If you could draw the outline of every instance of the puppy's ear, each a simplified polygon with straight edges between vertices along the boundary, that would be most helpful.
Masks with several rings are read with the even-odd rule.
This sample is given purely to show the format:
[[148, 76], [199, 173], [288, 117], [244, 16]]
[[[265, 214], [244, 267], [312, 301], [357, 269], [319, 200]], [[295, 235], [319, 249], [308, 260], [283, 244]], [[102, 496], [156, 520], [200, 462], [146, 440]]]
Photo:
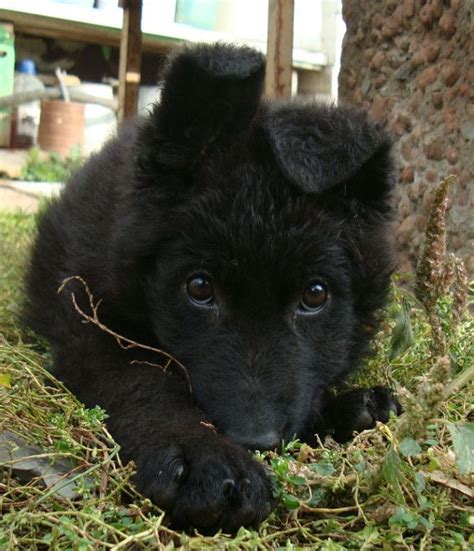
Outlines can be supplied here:
[[250, 48], [222, 44], [200, 45], [183, 47], [169, 57], [164, 73], [161, 100], [154, 108], [141, 133], [140, 140], [145, 155], [153, 157], [155, 168], [179, 169], [194, 166], [211, 146], [227, 147], [250, 126], [259, 105], [265, 70], [263, 54]]
[[290, 105], [270, 109], [265, 125], [277, 161], [286, 177], [305, 193], [316, 194], [329, 192], [348, 200], [352, 200], [380, 211], [387, 211], [387, 198], [394, 183], [394, 168], [391, 153], [392, 140], [384, 127], [368, 119], [364, 112], [344, 107], [304, 105]]

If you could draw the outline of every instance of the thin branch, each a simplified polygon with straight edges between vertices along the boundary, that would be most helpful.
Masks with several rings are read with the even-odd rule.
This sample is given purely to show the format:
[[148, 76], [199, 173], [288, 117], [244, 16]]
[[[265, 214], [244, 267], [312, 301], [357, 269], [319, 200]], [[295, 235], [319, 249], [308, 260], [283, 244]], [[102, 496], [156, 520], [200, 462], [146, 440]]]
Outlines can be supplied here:
[[100, 321], [98, 314], [98, 310], [102, 300], [101, 299], [94, 303], [94, 297], [86, 281], [81, 276], [72, 276], [63, 280], [57, 292], [58, 294], [62, 293], [67, 285], [72, 281], [77, 281], [81, 283], [87, 296], [92, 313], [92, 315], [85, 313], [78, 304], [75, 293], [71, 291], [71, 300], [75, 309], [83, 319], [83, 323], [91, 323], [114, 338], [119, 346], [125, 350], [137, 348], [159, 354], [165, 356], [168, 360], [164, 367], [160, 365], [145, 361], [131, 360], [130, 364], [144, 364], [160, 368], [165, 374], [170, 365], [174, 363], [181, 369], [185, 376], [187, 381], [190, 393], [193, 393], [189, 375], [185, 366], [170, 354], [160, 349], [139, 343], [121, 335], [112, 330]]

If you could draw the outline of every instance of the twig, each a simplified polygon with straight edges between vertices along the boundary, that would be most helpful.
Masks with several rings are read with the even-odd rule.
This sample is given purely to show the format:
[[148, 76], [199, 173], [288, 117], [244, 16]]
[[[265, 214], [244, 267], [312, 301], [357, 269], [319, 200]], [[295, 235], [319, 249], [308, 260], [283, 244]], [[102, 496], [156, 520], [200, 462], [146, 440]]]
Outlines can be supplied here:
[[130, 544], [145, 540], [150, 537], [155, 535], [156, 529], [161, 527], [162, 522], [165, 515], [165, 513], [162, 513], [152, 527], [146, 530], [136, 534], [132, 534], [127, 537], [112, 548], [114, 551], [125, 548]]
[[349, 506], [336, 508], [331, 508], [311, 507], [303, 503], [301, 506], [301, 509], [306, 512], [316, 513], [323, 514], [339, 514], [343, 513], [350, 512], [360, 511], [360, 504], [358, 505]]
[[170, 362], [174, 362], [183, 372], [187, 381], [190, 394], [193, 393], [189, 375], [185, 366], [170, 354], [160, 349], [139, 343], [121, 335], [112, 330], [101, 322], [98, 316], [98, 310], [102, 300], [101, 299], [94, 303], [94, 297], [85, 280], [79, 276], [72, 276], [63, 280], [57, 292], [59, 295], [71, 281], [79, 281], [83, 286], [84, 290], [87, 295], [90, 307], [92, 311], [92, 315], [86, 314], [78, 305], [74, 291], [71, 292], [71, 299], [75, 309], [83, 319], [84, 323], [91, 323], [96, 326], [104, 332], [115, 338], [116, 342], [122, 349], [127, 350], [137, 348], [153, 352], [164, 356], [169, 360], [164, 367], [158, 364], [154, 364], [150, 362], [135, 360], [130, 361], [133, 364], [142, 363], [160, 368], [165, 374]]

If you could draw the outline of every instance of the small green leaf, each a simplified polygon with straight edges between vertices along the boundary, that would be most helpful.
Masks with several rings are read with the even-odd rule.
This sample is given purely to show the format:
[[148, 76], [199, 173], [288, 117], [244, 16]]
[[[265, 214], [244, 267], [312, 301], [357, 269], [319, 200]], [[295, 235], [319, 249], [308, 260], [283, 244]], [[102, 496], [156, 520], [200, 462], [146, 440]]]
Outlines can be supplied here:
[[401, 459], [392, 447], [386, 454], [383, 466], [383, 474], [385, 481], [391, 485], [396, 501], [400, 503], [404, 503], [403, 495], [400, 488], [400, 481], [402, 477], [401, 466]]
[[313, 463], [309, 465], [311, 469], [321, 476], [328, 476], [332, 475], [335, 471], [335, 468], [331, 462], [327, 459], [323, 459], [323, 460], [317, 463]]
[[393, 513], [389, 519], [389, 524], [390, 526], [395, 525], [401, 525], [405, 524], [406, 521], [410, 519], [410, 517], [407, 513], [403, 507], [398, 507], [395, 512]]
[[429, 532], [432, 530], [433, 530], [433, 523], [429, 520], [421, 516], [418, 518], [420, 524]]
[[420, 473], [419, 472], [415, 474], [415, 489], [418, 495], [420, 496], [425, 489], [426, 484], [424, 476]]
[[410, 308], [406, 301], [404, 300], [401, 308], [396, 320], [396, 323], [393, 329], [390, 350], [390, 359], [392, 359], [403, 354], [406, 350], [412, 346], [415, 342], [413, 332], [410, 316]]
[[406, 457], [415, 456], [421, 452], [421, 448], [417, 442], [413, 438], [407, 437], [402, 440], [399, 445], [401, 454]]
[[294, 475], [296, 476], [293, 476], [289, 477], [289, 481], [292, 485], [297, 486], [301, 486], [306, 484], [306, 481], [304, 477], [298, 476]]
[[300, 505], [299, 501], [295, 496], [285, 493], [282, 496], [282, 501], [286, 508], [290, 510], [294, 510], [298, 508]]
[[310, 507], [314, 507], [318, 506], [326, 494], [326, 490], [322, 489], [324, 488], [318, 487], [320, 488], [314, 488], [312, 491], [311, 499], [310, 499], [308, 504]]
[[453, 447], [456, 459], [456, 463], [461, 474], [468, 474], [474, 470], [474, 423], [456, 424], [449, 423], [448, 428], [452, 437]]
[[12, 388], [11, 387], [12, 378], [10, 374], [4, 373], [0, 373], [0, 386], [2, 386], [8, 389]]

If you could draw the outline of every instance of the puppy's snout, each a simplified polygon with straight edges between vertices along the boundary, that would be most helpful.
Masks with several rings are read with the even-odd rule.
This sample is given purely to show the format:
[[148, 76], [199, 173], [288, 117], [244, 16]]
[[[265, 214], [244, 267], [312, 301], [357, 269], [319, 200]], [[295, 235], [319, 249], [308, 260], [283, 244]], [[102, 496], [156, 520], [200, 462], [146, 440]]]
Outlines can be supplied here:
[[233, 441], [250, 450], [270, 450], [279, 447], [281, 442], [281, 437], [279, 433], [275, 431], [270, 431], [253, 434], [242, 434], [231, 431], [226, 432], [226, 436], [233, 440]]

